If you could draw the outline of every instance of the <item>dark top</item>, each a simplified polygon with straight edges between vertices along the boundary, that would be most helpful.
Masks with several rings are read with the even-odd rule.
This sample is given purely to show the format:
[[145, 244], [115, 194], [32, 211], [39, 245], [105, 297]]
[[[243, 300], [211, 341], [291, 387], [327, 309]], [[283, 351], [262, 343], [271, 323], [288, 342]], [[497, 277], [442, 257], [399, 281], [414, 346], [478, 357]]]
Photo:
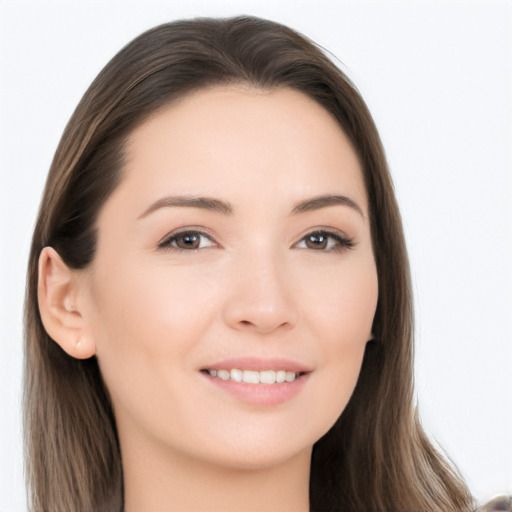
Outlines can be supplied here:
[[512, 495], [502, 495], [494, 498], [490, 501], [484, 505], [478, 508], [476, 512], [512, 512]]

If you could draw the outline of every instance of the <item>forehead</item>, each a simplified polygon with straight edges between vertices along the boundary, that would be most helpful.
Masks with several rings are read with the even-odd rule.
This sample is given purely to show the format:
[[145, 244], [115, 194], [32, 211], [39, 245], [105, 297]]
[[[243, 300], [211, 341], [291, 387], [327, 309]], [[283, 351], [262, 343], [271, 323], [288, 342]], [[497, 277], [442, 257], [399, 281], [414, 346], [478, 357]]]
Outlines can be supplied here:
[[352, 196], [366, 209], [366, 195], [359, 161], [348, 139], [333, 116], [317, 103], [303, 93], [287, 88], [263, 90], [240, 86], [224, 86], [197, 91], [182, 98], [151, 117], [131, 134], [126, 147], [125, 174], [121, 188], [129, 186], [147, 201], [165, 193], [182, 194], [228, 195], [235, 205], [257, 197], [273, 196], [283, 201], [295, 201], [297, 197], [329, 193], [341, 193]]

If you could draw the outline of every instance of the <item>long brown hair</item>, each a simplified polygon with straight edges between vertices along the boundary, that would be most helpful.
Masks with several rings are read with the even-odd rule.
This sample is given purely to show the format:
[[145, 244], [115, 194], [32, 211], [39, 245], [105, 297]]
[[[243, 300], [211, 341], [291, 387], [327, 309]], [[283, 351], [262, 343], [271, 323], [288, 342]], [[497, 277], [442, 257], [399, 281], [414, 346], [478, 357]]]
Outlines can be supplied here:
[[374, 340], [368, 343], [358, 383], [348, 406], [331, 429], [313, 448], [310, 488], [311, 510], [336, 511], [450, 512], [472, 510], [473, 499], [459, 475], [433, 447], [422, 429], [415, 411], [413, 388], [413, 325], [410, 277], [401, 221], [381, 141], [367, 107], [350, 80], [309, 40], [281, 24], [249, 17], [227, 19], [196, 19], [173, 22], [147, 31], [122, 49], [104, 68], [87, 91], [67, 125], [50, 169], [31, 246], [25, 313], [25, 356], [24, 407], [26, 462], [30, 505], [33, 511], [120, 511], [123, 506], [122, 468], [113, 412], [95, 358], [80, 360], [68, 356], [48, 335], [42, 325], [37, 302], [38, 258], [43, 246], [52, 245], [70, 268], [83, 269], [94, 259], [96, 238], [95, 223], [99, 210], [122, 178], [124, 143], [131, 132], [152, 114], [190, 91], [218, 84], [247, 84], [264, 89], [287, 87], [298, 90], [316, 101], [334, 116], [350, 140], [360, 160], [368, 196], [372, 236], [379, 282], [379, 298], [373, 326]]

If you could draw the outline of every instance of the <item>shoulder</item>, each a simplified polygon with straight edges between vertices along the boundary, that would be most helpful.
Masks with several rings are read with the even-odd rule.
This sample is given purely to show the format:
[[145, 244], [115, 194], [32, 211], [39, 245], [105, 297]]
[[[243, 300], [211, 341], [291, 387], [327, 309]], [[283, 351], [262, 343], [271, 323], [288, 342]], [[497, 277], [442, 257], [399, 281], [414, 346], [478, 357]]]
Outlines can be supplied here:
[[512, 512], [512, 495], [501, 495], [492, 499], [492, 500], [478, 508], [475, 512]]

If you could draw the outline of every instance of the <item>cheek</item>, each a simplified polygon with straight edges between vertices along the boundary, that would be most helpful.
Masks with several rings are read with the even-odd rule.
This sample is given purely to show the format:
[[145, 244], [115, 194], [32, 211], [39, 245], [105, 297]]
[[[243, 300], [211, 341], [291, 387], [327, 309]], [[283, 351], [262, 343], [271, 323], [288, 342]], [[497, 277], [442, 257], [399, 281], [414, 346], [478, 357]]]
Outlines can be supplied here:
[[364, 344], [371, 338], [371, 329], [378, 299], [378, 280], [375, 265], [371, 256], [360, 258], [354, 257], [350, 264], [326, 267], [318, 272], [310, 281], [315, 283], [315, 287], [310, 287], [309, 292], [308, 308], [312, 319], [311, 324], [320, 331], [316, 337], [326, 340], [325, 350], [337, 352], [354, 344]]
[[208, 315], [214, 290], [200, 285], [204, 277], [187, 269], [166, 268], [162, 265], [153, 265], [125, 262], [104, 276], [98, 275], [94, 283], [92, 298], [98, 319], [102, 324], [102, 330], [108, 344], [121, 341], [116, 333], [122, 332], [125, 338], [122, 342], [125, 347], [128, 341], [140, 347], [156, 345], [163, 340], [167, 340], [167, 344], [176, 347], [176, 343], [189, 338], [183, 333], [190, 333], [193, 337], [193, 331]]
[[[186, 368], [189, 356], [214, 316], [212, 295], [214, 291], [204, 287], [199, 294], [197, 284], [203, 277], [175, 269], [167, 269], [157, 265], [144, 267], [128, 261], [115, 267], [110, 266], [111, 272], [96, 277], [92, 295], [94, 336], [97, 348], [97, 355], [104, 379], [113, 394], [118, 388], [124, 397], [127, 386], [143, 393], [151, 385], [159, 386], [172, 372], [179, 371], [178, 364]], [[134, 267], [140, 271], [134, 272]]]
[[323, 286], [318, 286], [309, 303], [310, 307], [311, 328], [314, 332], [314, 337], [321, 346], [322, 361], [321, 370], [317, 374], [319, 388], [325, 391], [317, 397], [319, 409], [322, 404], [325, 417], [324, 425], [330, 428], [344, 410], [354, 390], [358, 379], [367, 342], [371, 337], [371, 331], [378, 298], [378, 280], [374, 263], [369, 258], [368, 262], [358, 261], [351, 267], [340, 267], [339, 273], [331, 269], [330, 280], [318, 278], [317, 283], [323, 283]]

